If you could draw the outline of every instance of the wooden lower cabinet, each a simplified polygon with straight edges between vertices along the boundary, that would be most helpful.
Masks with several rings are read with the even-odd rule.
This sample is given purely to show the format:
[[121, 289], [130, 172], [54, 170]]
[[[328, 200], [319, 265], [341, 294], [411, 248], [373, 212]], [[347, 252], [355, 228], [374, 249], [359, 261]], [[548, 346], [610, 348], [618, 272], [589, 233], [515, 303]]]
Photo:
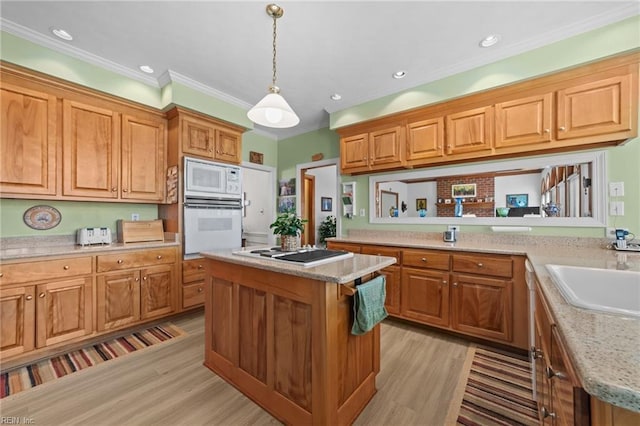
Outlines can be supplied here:
[[43, 283], [9, 288], [0, 290], [0, 318], [1, 322], [0, 351], [2, 358], [17, 356], [30, 351], [85, 336], [93, 332], [93, 294], [91, 277], [75, 277]]
[[204, 295], [204, 282], [205, 276], [204, 263], [203, 259], [190, 259], [182, 262], [182, 309], [188, 309], [203, 305], [205, 300]]
[[139, 270], [121, 271], [97, 275], [97, 327], [99, 331], [120, 328], [140, 321], [162, 316], [172, 313], [174, 309], [173, 297], [174, 269], [173, 265], [157, 265]]
[[451, 303], [452, 313], [451, 327], [455, 330], [476, 336], [507, 342], [512, 342], [512, 330], [513, 324], [512, 317], [513, 303], [512, 290], [513, 284], [511, 280], [483, 277], [466, 274], [458, 274], [454, 273], [451, 277], [452, 285]]
[[437, 271], [433, 270], [424, 270], [413, 268], [403, 268], [402, 276], [401, 305], [401, 313], [404, 318], [416, 320], [427, 324], [448, 327], [450, 323], [449, 320], [449, 276], [448, 272]]
[[[394, 265], [380, 270], [379, 273], [385, 277], [386, 287], [385, 285], [386, 294], [385, 307], [388, 313], [392, 315], [399, 315], [401, 310], [401, 304], [400, 297], [401, 291], [400, 287], [401, 283], [401, 267]], [[402, 252], [399, 248], [391, 248], [382, 246], [370, 245], [364, 245], [360, 247], [359, 253], [381, 256], [395, 257], [399, 266]]]

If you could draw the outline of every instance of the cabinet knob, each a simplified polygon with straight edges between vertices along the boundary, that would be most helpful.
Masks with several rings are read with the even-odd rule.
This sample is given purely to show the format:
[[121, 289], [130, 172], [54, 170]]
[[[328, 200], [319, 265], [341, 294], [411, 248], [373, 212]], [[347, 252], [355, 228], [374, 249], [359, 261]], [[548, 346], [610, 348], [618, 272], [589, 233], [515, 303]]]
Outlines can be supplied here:
[[203, 288], [201, 287], [198, 288], [198, 293], [201, 293], [203, 290]]
[[554, 412], [550, 412], [547, 408], [543, 406], [540, 411], [541, 411], [542, 418], [549, 418], [547, 417], [555, 418], [556, 416], [556, 414]]
[[457, 281], [456, 283], [455, 281], [453, 284], [454, 287], [457, 287], [458, 285]]
[[199, 269], [203, 269], [203, 265], [200, 264], [196, 267]]
[[143, 276], [143, 280], [146, 281], [147, 280], [147, 276]]
[[114, 192], [118, 191], [117, 190], [117, 188], [116, 187], [112, 187], [111, 191]]
[[422, 259], [421, 257], [421, 261], [423, 262], [427, 262], [427, 259], [423, 257]]
[[446, 280], [443, 280], [442, 283], [445, 287], [448, 283]]
[[129, 191], [125, 188], [124, 187], [122, 191], [125, 193], [126, 193]]
[[565, 126], [560, 126], [562, 127], [559, 127], [560, 132], [561, 131], [565, 131], [566, 130]]
[[117, 262], [118, 264], [122, 264], [123, 262], [123, 260], [122, 259], [118, 259]]
[[68, 265], [64, 265], [63, 268], [65, 270], [69, 270], [69, 266]]
[[484, 266], [483, 263], [479, 263], [481, 262], [477, 263], [477, 265], [480, 269], [481, 268]]
[[47, 295], [43, 292], [41, 293], [40, 293], [38, 297], [41, 298], [43, 298]]
[[27, 301], [29, 301], [33, 299], [33, 296], [31, 295], [27, 295], [26, 298]]
[[140, 281], [140, 280], [137, 276], [135, 279], [136, 282]]
[[159, 260], [162, 259], [162, 255], [157, 255], [157, 259]]
[[1, 271], [0, 274], [0, 278], [3, 277], [3, 273]]

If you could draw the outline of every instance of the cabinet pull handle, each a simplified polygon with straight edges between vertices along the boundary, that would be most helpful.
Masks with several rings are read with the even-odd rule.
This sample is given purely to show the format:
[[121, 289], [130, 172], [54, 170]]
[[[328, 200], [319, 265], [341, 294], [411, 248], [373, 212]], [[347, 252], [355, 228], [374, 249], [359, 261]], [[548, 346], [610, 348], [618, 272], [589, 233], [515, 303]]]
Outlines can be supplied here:
[[484, 266], [483, 263], [479, 263], [481, 262], [477, 263], [477, 265], [480, 269], [481, 268]]
[[39, 298], [43, 298], [47, 295], [43, 292], [39, 294]]
[[566, 378], [565, 374], [561, 372], [556, 372], [549, 366], [548, 365], [545, 369], [546, 377], [550, 379], [557, 377], [558, 379], [562, 379]]
[[123, 260], [122, 259], [118, 259], [117, 262], [118, 264], [122, 264], [123, 262]]
[[543, 406], [541, 409], [541, 413], [543, 418], [549, 418], [547, 417], [555, 418], [556, 416], [557, 415], [553, 412], [550, 412], [547, 408]]
[[530, 349], [530, 355], [532, 360], [537, 359], [541, 359], [543, 358], [543, 354], [542, 350], [537, 348], [534, 346], [533, 345]]
[[565, 131], [566, 130], [565, 126], [560, 126], [562, 127], [559, 127], [560, 132], [561, 131]]
[[64, 265], [63, 268], [65, 270], [69, 270], [69, 266], [68, 265]]
[[33, 296], [31, 295], [27, 295], [26, 298], [27, 301], [29, 301], [33, 299]]
[[162, 259], [162, 255], [157, 255], [157, 259], [159, 260]]

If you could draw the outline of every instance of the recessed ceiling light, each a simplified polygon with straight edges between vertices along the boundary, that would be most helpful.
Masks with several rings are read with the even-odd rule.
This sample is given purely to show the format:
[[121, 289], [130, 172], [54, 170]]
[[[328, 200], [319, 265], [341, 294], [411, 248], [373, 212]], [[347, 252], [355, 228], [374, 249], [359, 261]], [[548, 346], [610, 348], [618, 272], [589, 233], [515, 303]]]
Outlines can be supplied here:
[[335, 101], [341, 100], [342, 96], [340, 94], [336, 93], [334, 93], [330, 98]]
[[393, 78], [398, 79], [404, 78], [406, 76], [406, 72], [404, 71], [398, 71], [393, 74]]
[[154, 72], [154, 69], [147, 65], [142, 65], [138, 67], [140, 70], [146, 73], [151, 74]]
[[51, 32], [58, 37], [62, 39], [67, 41], [71, 41], [73, 40], [73, 36], [71, 34], [64, 30], [59, 28], [51, 28]]
[[486, 37], [479, 42], [481, 43], [479, 43], [481, 47], [490, 47], [496, 44], [500, 41], [500, 35], [496, 34], [491, 34]]

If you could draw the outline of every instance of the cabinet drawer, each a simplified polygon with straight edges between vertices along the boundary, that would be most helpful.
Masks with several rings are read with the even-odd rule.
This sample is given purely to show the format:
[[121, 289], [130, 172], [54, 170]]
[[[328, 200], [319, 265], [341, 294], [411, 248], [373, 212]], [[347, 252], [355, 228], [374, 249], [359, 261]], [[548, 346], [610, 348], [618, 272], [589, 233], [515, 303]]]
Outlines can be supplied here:
[[359, 244], [351, 243], [338, 242], [328, 241], [327, 243], [327, 247], [328, 249], [337, 250], [342, 250], [351, 252], [356, 253], [360, 253], [361, 248]]
[[474, 254], [464, 255], [455, 254], [453, 257], [453, 266], [452, 270], [455, 272], [462, 272], [485, 275], [495, 276], [509, 278], [513, 276], [513, 260], [509, 257], [490, 256]]
[[450, 254], [426, 250], [402, 250], [402, 262], [403, 266], [407, 266], [443, 270], [449, 270], [449, 264]]
[[83, 275], [92, 274], [92, 257], [82, 257], [80, 258], [75, 258], [51, 260], [0, 265], [0, 284], [4, 285], [7, 284], [20, 283]]
[[193, 260], [184, 261], [182, 265], [183, 266], [182, 273], [183, 284], [192, 283], [198, 281], [203, 281], [205, 277], [204, 259], [195, 259]]
[[369, 246], [363, 245], [361, 248], [361, 253], [364, 254], [393, 257], [396, 258], [398, 264], [400, 263], [401, 257], [401, 250], [397, 248], [388, 247], [380, 246]]
[[199, 305], [204, 304], [205, 298], [204, 285], [204, 281], [197, 283], [183, 286], [183, 308], [187, 308]]
[[131, 252], [107, 255], [102, 255], [98, 256], [97, 265], [97, 272], [103, 272], [117, 270], [121, 270], [163, 264], [174, 263], [176, 260], [175, 250], [170, 248], [165, 249], [149, 250], [135, 252]]

